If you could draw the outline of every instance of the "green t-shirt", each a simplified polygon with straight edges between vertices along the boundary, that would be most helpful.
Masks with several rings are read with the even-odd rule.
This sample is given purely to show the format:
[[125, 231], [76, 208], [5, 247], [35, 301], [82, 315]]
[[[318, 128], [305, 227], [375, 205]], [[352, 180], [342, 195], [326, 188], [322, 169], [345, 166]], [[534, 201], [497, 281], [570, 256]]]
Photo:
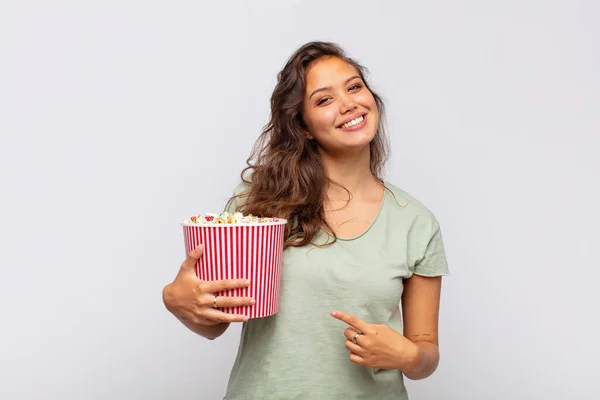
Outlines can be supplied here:
[[[402, 373], [398, 370], [375, 369], [354, 364], [350, 360], [343, 332], [349, 326], [329, 315], [332, 310], [347, 312], [367, 322], [387, 325], [402, 333], [402, 322], [399, 305], [403, 289], [403, 280], [414, 274], [431, 277], [449, 275], [439, 224], [433, 214], [422, 204], [403, 190], [385, 182], [387, 189], [379, 212], [369, 228], [361, 235], [348, 239], [339, 239], [333, 245], [321, 248], [311, 245], [288, 248], [283, 252], [279, 307], [278, 313], [271, 317], [250, 320], [243, 325], [237, 357], [233, 366], [225, 397], [226, 400], [313, 399], [408, 399]], [[324, 243], [328, 237], [323, 231], [317, 239], [317, 243]], [[244, 185], [239, 185], [235, 193], [243, 191]], [[234, 202], [229, 209], [238, 207]]]

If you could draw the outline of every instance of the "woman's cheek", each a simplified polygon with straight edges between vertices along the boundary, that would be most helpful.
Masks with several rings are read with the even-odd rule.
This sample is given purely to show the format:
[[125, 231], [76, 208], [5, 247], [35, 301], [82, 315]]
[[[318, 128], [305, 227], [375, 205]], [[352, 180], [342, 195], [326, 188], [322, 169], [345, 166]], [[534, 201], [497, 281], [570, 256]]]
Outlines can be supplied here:
[[336, 119], [336, 113], [335, 111], [331, 109], [332, 110], [327, 110], [325, 111], [322, 119], [323, 123], [322, 125], [324, 129], [330, 129], [334, 126]]

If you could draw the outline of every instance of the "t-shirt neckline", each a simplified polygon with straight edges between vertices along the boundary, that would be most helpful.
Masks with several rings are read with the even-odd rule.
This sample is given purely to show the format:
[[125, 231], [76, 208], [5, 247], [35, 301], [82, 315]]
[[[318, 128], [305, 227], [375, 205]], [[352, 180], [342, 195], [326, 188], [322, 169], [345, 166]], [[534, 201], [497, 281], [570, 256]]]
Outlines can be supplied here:
[[387, 192], [388, 191], [386, 183], [382, 181], [384, 188], [384, 196], [383, 196], [377, 213], [367, 228], [361, 233], [352, 237], [348, 238], [337, 237], [337, 240], [347, 242], [355, 240], [367, 234], [377, 222], [381, 214], [388, 195]]

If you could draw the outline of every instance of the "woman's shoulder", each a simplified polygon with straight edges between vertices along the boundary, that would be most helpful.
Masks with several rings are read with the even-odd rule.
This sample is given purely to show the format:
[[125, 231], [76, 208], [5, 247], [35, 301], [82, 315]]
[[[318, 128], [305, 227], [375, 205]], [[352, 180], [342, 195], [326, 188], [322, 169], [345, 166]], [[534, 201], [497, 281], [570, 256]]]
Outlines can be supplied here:
[[396, 204], [395, 210], [396, 209], [402, 212], [407, 212], [417, 217], [428, 220], [437, 225], [438, 222], [433, 212], [424, 203], [402, 188], [387, 181], [384, 181], [384, 185], [393, 195], [393, 200]]
[[445, 276], [449, 274], [440, 224], [430, 209], [406, 191], [390, 183], [384, 182], [386, 186], [398, 200], [399, 206], [388, 206], [388, 218], [392, 218], [397, 229], [391, 230], [401, 232], [403, 240], [406, 234], [408, 253], [410, 257], [409, 269], [413, 274], [429, 277]]
[[232, 194], [227, 203], [224, 209], [229, 212], [234, 212], [245, 203], [246, 195], [249, 192], [251, 183], [241, 180], [234, 189]]
[[250, 189], [251, 184], [252, 183], [241, 180], [234, 189], [233, 194], [236, 196], [238, 196], [248, 192]]

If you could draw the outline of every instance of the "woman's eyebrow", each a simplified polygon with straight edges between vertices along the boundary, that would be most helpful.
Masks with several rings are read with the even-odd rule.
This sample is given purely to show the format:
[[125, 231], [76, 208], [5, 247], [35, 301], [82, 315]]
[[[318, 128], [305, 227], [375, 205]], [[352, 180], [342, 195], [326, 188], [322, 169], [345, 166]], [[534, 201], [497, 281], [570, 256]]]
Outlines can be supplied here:
[[[329, 86], [325, 87], [324, 87], [314, 90], [309, 97], [309, 99], [315, 94], [319, 92], [327, 90], [332, 88]], [[360, 76], [358, 75], [354, 75], [346, 80], [345, 83], [347, 83], [353, 80], [353, 79], [360, 78]]]

